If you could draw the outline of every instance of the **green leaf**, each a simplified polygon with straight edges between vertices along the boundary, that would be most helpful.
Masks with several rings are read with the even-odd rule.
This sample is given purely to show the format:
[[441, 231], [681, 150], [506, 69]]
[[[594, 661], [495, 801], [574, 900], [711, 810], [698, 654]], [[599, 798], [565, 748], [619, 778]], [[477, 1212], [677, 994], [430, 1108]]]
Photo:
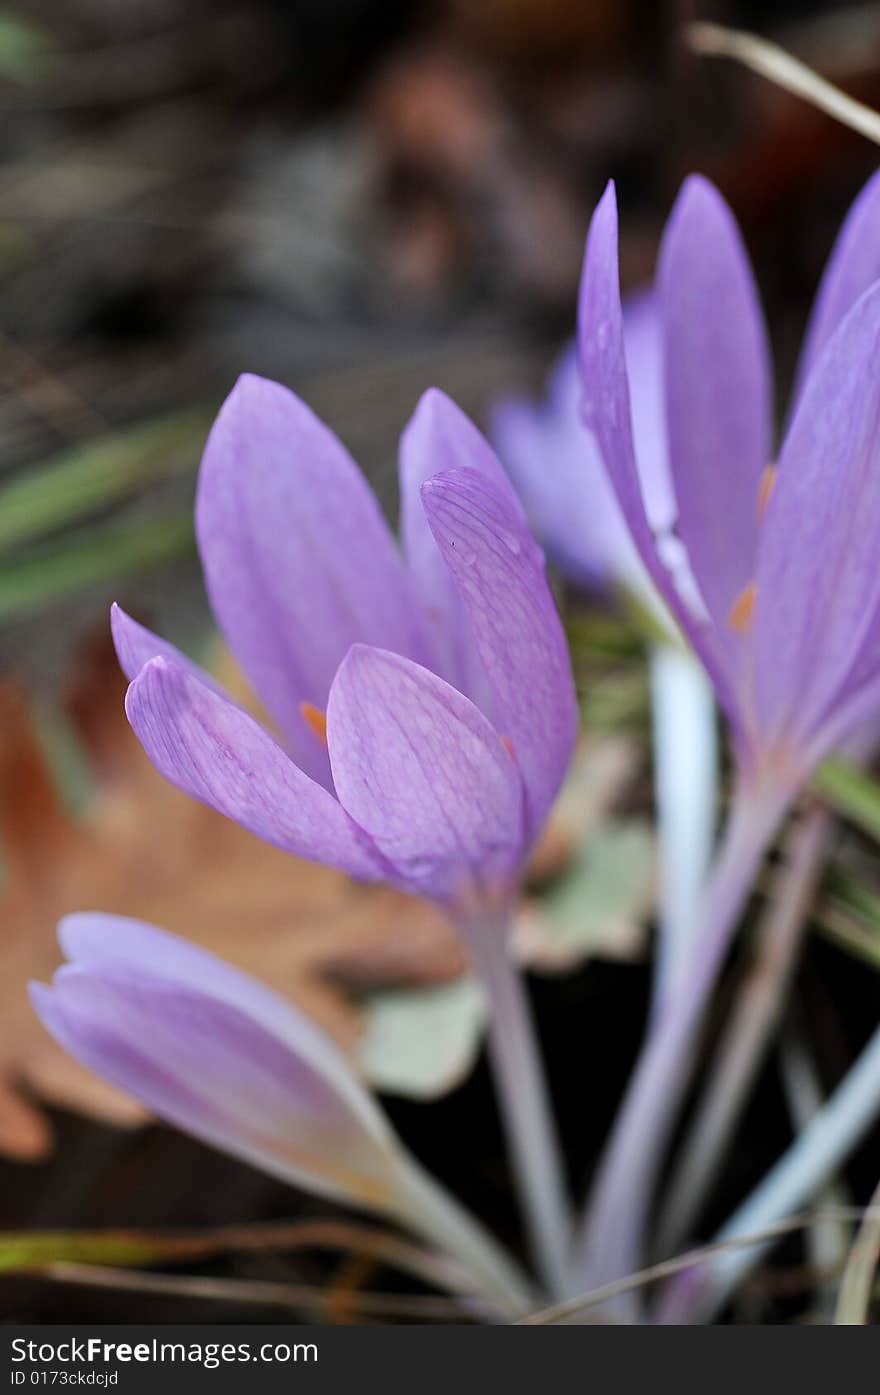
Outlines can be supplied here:
[[821, 933], [841, 948], [865, 961], [874, 969], [880, 969], [880, 896], [841, 868], [837, 866], [826, 880], [827, 890], [814, 908], [814, 920]]
[[7, 220], [0, 220], [0, 276], [7, 275], [36, 254], [36, 240], [30, 232], [14, 222]]
[[155, 1240], [148, 1236], [131, 1231], [28, 1231], [0, 1233], [0, 1272], [38, 1272], [50, 1265], [61, 1262], [141, 1266], [153, 1263], [175, 1252], [174, 1244], [160, 1238]]
[[833, 872], [829, 880], [831, 898], [843, 903], [846, 907], [857, 914], [869, 927], [875, 929], [880, 935], [880, 895], [857, 878], [838, 866]]
[[825, 937], [843, 949], [864, 961], [874, 969], [880, 970], [880, 934], [867, 930], [838, 907], [829, 902], [819, 904], [816, 910], [815, 917], [818, 927]]
[[514, 939], [518, 955], [529, 966], [547, 972], [567, 971], [595, 954], [622, 960], [638, 958], [644, 949], [645, 925], [654, 904], [655, 851], [651, 827], [640, 819], [627, 822], [605, 824], [592, 831], [581, 846], [571, 866], [540, 899], [526, 906], [517, 919]]
[[477, 983], [467, 975], [451, 983], [423, 988], [394, 990], [369, 996], [365, 1009], [366, 1029], [360, 1043], [359, 1060], [370, 1083], [379, 1090], [419, 1099], [434, 1099], [452, 1090], [470, 1073], [479, 1051], [486, 1019], [485, 996]]
[[874, 839], [880, 840], [880, 784], [860, 769], [839, 760], [832, 760], [825, 763], [815, 775], [812, 784], [817, 793], [836, 811]]
[[202, 411], [179, 412], [117, 431], [63, 453], [49, 462], [34, 467], [0, 487], [0, 550], [32, 542], [55, 528], [66, 527], [146, 486], [195, 466], [209, 423]]
[[89, 763], [70, 717], [56, 704], [40, 700], [31, 705], [34, 732], [53, 777], [54, 787], [62, 804], [72, 816], [82, 815], [89, 806], [96, 793], [96, 783], [89, 767]]
[[43, 75], [49, 61], [49, 39], [47, 34], [35, 24], [10, 10], [0, 10], [0, 77], [12, 80], [29, 81]]
[[112, 523], [62, 540], [53, 546], [47, 545], [13, 562], [0, 566], [0, 620], [18, 619], [34, 613], [90, 585], [117, 580], [126, 575], [188, 556], [193, 550], [192, 510], [188, 509], [168, 515]]

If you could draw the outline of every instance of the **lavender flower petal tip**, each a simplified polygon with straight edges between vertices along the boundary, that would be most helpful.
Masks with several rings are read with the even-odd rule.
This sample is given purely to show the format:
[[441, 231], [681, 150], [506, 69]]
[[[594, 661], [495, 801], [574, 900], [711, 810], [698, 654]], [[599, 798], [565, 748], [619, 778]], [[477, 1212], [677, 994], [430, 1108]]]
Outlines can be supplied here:
[[[605, 470], [598, 446], [584, 419], [584, 394], [575, 345], [565, 348], [551, 373], [545, 398], [538, 402], [515, 396], [495, 403], [488, 432], [521, 498], [532, 527], [562, 574], [578, 588], [591, 591], [625, 590], [648, 611], [672, 640], [678, 634], [639, 556]], [[653, 528], [659, 532], [667, 531], [674, 516], [666, 443], [659, 316], [651, 293], [633, 294], [624, 307], [625, 344], [631, 389], [634, 442], [642, 486]]]
[[32, 984], [33, 1006], [51, 1035], [81, 1063], [125, 1091], [163, 1119], [274, 1176], [316, 1192], [382, 1210], [393, 1209], [403, 1154], [384, 1118], [351, 1073], [336, 1047], [290, 1003], [209, 953], [145, 923], [96, 913], [68, 916], [59, 926], [59, 937], [69, 962], [56, 972], [51, 986]]
[[178, 651], [114, 607], [111, 626], [120, 662], [131, 680], [125, 709], [153, 764], [176, 785], [290, 853], [331, 865], [365, 880], [384, 880], [458, 910], [509, 896], [565, 773], [575, 740], [577, 712], [566, 642], [545, 576], [543, 556], [528, 530], [521, 505], [489, 444], [447, 396], [434, 389], [423, 397], [401, 441], [401, 475], [404, 557], [399, 553], [367, 484], [341, 444], [291, 392], [257, 378], [243, 378], [224, 406], [209, 438], [198, 482], [197, 532], [208, 589], [222, 630], [278, 728], [275, 738]]
[[465, 1283], [507, 1315], [519, 1315], [533, 1302], [528, 1282], [489, 1233], [415, 1163], [333, 1042], [289, 1002], [206, 951], [142, 921], [98, 913], [70, 915], [59, 925], [59, 938], [68, 962], [56, 972], [51, 985], [31, 983], [32, 1004], [48, 1032], [80, 1063], [128, 1093], [161, 1119], [282, 1181], [337, 1200], [393, 1217], [460, 1262]]
[[638, 383], [626, 353], [626, 327], [618, 286], [616, 201], [610, 184], [590, 224], [581, 289], [578, 344], [586, 417], [642, 564], [704, 664], [732, 726], [741, 772], [751, 782], [793, 792], [819, 760], [880, 711], [880, 572], [875, 564], [880, 531], [880, 382], [876, 370], [880, 331], [880, 185], [876, 176], [859, 197], [842, 230], [818, 294], [795, 399], [779, 450], [773, 448], [769, 352], [757, 291], [733, 215], [710, 182], [693, 175], [683, 187], [662, 240], [655, 300], [660, 321], [666, 445], [675, 508], [671, 532], [657, 528], [635, 441]]

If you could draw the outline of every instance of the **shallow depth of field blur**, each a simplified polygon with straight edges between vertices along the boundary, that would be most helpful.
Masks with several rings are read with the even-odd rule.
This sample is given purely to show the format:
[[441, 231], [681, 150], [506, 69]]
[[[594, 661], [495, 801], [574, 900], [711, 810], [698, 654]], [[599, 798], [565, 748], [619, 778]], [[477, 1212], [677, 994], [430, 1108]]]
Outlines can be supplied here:
[[[437, 914], [384, 889], [357, 889], [337, 874], [293, 862], [171, 790], [148, 766], [123, 718], [123, 684], [108, 639], [111, 599], [231, 677], [212, 630], [192, 538], [192, 500], [198, 456], [214, 412], [242, 370], [291, 385], [345, 441], [394, 516], [397, 437], [425, 387], [440, 385], [482, 424], [499, 395], [536, 390], [572, 328], [587, 219], [609, 176], [616, 177], [622, 211], [622, 282], [631, 288], [651, 274], [659, 231], [683, 174], [695, 168], [715, 180], [736, 211], [754, 262], [783, 375], [789, 374], [816, 280], [843, 212], [877, 163], [877, 147], [739, 67], [687, 54], [675, 36], [696, 15], [768, 34], [867, 104], [880, 108], [880, 13], [875, 6], [784, 0], [680, 0], [664, 6], [621, 0], [25, 0], [0, 7], [0, 979], [0, 1231], [185, 1228], [205, 1239], [220, 1225], [351, 1219], [157, 1125], [67, 1061], [32, 1016], [23, 985], [55, 968], [54, 923], [65, 910], [99, 908], [142, 917], [198, 940], [293, 996], [387, 1089], [387, 1109], [414, 1151], [516, 1249], [517, 1221], [473, 1009], [462, 1005], [451, 1043], [425, 1029], [432, 991], [461, 975], [462, 950]], [[519, 932], [574, 1185], [581, 1197], [637, 1050], [647, 999], [653, 908], [652, 802], [646, 673], [639, 636], [626, 617], [561, 593], [586, 725], [571, 823], [560, 814], [541, 847]], [[775, 1045], [697, 1233], [707, 1238], [791, 1138], [779, 1060], [786, 1042], [806, 1037], [825, 1090], [843, 1075], [880, 1014], [880, 855], [866, 828], [842, 817]], [[161, 1272], [234, 1282], [211, 1298], [197, 1282], [150, 1294], [60, 1282], [34, 1274], [0, 1235], [0, 1313], [16, 1320], [268, 1320], [290, 1311], [245, 1291], [251, 1281], [299, 1287], [301, 1315], [331, 1321], [449, 1318], [455, 1310], [344, 1250], [205, 1243]], [[737, 1296], [734, 1321], [810, 1317], [821, 1293], [808, 1236], [781, 1244]], [[839, 1180], [838, 1199], [866, 1204], [880, 1175], [880, 1129], [874, 1130]]]

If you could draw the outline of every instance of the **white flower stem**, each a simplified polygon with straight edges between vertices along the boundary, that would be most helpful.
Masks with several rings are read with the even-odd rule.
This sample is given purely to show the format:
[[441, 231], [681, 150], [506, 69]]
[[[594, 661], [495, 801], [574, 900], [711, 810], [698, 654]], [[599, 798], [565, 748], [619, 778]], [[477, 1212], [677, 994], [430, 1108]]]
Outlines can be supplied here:
[[785, 864], [757, 930], [757, 949], [721, 1038], [668, 1186], [656, 1247], [658, 1257], [674, 1254], [686, 1239], [732, 1137], [757, 1072], [764, 1059], [773, 1027], [777, 1022], [825, 856], [831, 819], [822, 807], [814, 807], [793, 827], [785, 847]]
[[[833, 1181], [816, 1196], [817, 1207], [827, 1214], [817, 1216], [806, 1233], [810, 1264], [820, 1278], [816, 1288], [817, 1314], [820, 1320], [833, 1308], [833, 1291], [836, 1287], [836, 1276], [842, 1271], [851, 1237], [851, 1225], [839, 1217], [853, 1206], [847, 1188], [838, 1181]], [[804, 1041], [790, 1028], [783, 1038], [779, 1055], [780, 1074], [795, 1135], [804, 1130], [821, 1107], [824, 1099], [816, 1069]]]
[[[712, 877], [706, 892], [699, 933], [687, 973], [646, 1040], [597, 1174], [577, 1248], [578, 1277], [581, 1290], [594, 1289], [640, 1268], [648, 1215], [660, 1165], [686, 1089], [706, 1008], [726, 958], [731, 939], [766, 850], [773, 839], [788, 798], [780, 790], [767, 793], [742, 787], [736, 796]], [[636, 1300], [632, 1296], [617, 1315], [635, 1321]]]
[[556, 1300], [572, 1294], [568, 1261], [571, 1232], [559, 1144], [530, 1009], [519, 971], [509, 955], [509, 927], [500, 919], [471, 921], [461, 927], [472, 962], [486, 990], [489, 1006], [489, 1056], [512, 1166], [537, 1271], [547, 1292]]
[[397, 1219], [421, 1234], [441, 1251], [459, 1262], [478, 1288], [505, 1317], [517, 1319], [536, 1307], [535, 1295], [527, 1278], [506, 1251], [470, 1212], [460, 1205], [439, 1183], [412, 1160], [408, 1158], [397, 1198], [395, 1212]]
[[[877, 1029], [843, 1080], [802, 1133], [726, 1223], [716, 1239], [722, 1244], [766, 1229], [798, 1209], [822, 1189], [880, 1115], [880, 1028]], [[756, 1265], [773, 1242], [741, 1251], [729, 1251], [672, 1284], [658, 1309], [658, 1321], [675, 1323], [709, 1321], [715, 1315], [737, 1283]]]
[[678, 644], [660, 643], [652, 649], [650, 658], [653, 740], [659, 852], [658, 933], [652, 1008], [655, 1018], [678, 984], [686, 968], [698, 926], [697, 917], [708, 874], [714, 838], [717, 806], [718, 758], [714, 697], [705, 672], [695, 658]]

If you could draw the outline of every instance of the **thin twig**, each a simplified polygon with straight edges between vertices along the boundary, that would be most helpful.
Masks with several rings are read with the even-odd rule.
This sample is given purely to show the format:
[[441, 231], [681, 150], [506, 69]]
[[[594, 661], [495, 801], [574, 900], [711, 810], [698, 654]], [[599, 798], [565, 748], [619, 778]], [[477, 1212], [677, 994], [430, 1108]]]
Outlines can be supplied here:
[[0, 336], [0, 364], [7, 363], [18, 376], [10, 385], [9, 390], [66, 439], [88, 440], [107, 431], [107, 422], [95, 408], [62, 376], [46, 367], [37, 357], [6, 337]]
[[[326, 1318], [332, 1307], [333, 1289], [301, 1284], [288, 1284], [260, 1281], [152, 1274], [112, 1267], [62, 1263], [50, 1266], [42, 1272], [42, 1276], [57, 1282], [118, 1291], [152, 1293], [213, 1301], [238, 1302], [278, 1307]], [[351, 1310], [365, 1316], [430, 1321], [461, 1321], [467, 1314], [462, 1305], [452, 1300], [427, 1296], [353, 1292], [349, 1299]]]
[[[126, 1267], [207, 1258], [223, 1253], [287, 1251], [313, 1248], [336, 1250], [364, 1256], [453, 1293], [470, 1293], [474, 1285], [465, 1269], [453, 1260], [417, 1246], [383, 1229], [353, 1222], [318, 1220], [286, 1223], [233, 1224], [201, 1231], [161, 1231], [115, 1230], [30, 1232], [20, 1237], [25, 1255], [30, 1252], [31, 1258], [13, 1266], [3, 1264], [3, 1273], [43, 1273], [48, 1265], [60, 1262], [123, 1261]], [[136, 1258], [130, 1251], [134, 1249], [141, 1251]]]
[[549, 1307], [520, 1320], [518, 1325], [551, 1324], [576, 1320], [582, 1312], [622, 1295], [651, 1285], [698, 1266], [722, 1254], [761, 1245], [824, 1220], [851, 1221], [871, 1217], [880, 1221], [880, 1208], [839, 1207], [799, 1214], [778, 1222], [756, 1233], [695, 1248], [681, 1255], [641, 1270], [622, 1279], [603, 1285], [567, 1302]]
[[685, 40], [692, 49], [701, 54], [731, 58], [823, 111], [876, 144], [880, 144], [880, 114], [856, 99], [849, 96], [778, 45], [754, 34], [710, 23], [701, 22], [687, 25], [684, 30]]

